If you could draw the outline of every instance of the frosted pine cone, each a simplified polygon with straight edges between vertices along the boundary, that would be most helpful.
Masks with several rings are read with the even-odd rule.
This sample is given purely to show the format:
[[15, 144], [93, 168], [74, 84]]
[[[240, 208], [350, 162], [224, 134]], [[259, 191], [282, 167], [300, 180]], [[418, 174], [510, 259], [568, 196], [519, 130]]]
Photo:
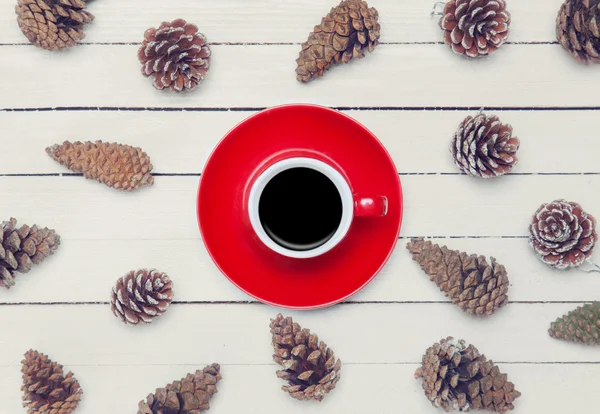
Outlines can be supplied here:
[[337, 63], [348, 63], [355, 58], [359, 59], [364, 58], [367, 51], [372, 52], [379, 43], [380, 31], [380, 25], [378, 21], [378, 11], [374, 8], [369, 8], [367, 3], [362, 0], [342, 0], [339, 5], [333, 8], [322, 20], [320, 24], [314, 27], [314, 31], [310, 33], [307, 41], [302, 44], [302, 49], [297, 60], [297, 79], [301, 82], [308, 82], [323, 75], [333, 65]]
[[270, 325], [274, 350], [273, 360], [284, 368], [276, 373], [278, 377], [289, 382], [281, 388], [292, 397], [299, 400], [307, 400], [314, 399], [321, 402], [326, 394], [333, 390], [340, 378], [341, 361], [335, 358], [333, 350], [326, 345], [323, 341], [319, 341], [318, 336], [307, 329], [303, 329], [289, 317], [284, 318], [280, 313], [272, 320]]
[[23, 385], [21, 389], [24, 393], [22, 405], [28, 409], [28, 414], [70, 414], [77, 408], [83, 392], [78, 381], [70, 371], [64, 376], [63, 366], [50, 360], [47, 356], [36, 351], [30, 350], [25, 354], [25, 358], [22, 362]]
[[202, 370], [197, 370], [195, 374], [189, 374], [185, 377], [162, 388], [158, 388], [153, 394], [149, 394], [146, 400], [140, 401], [137, 414], [198, 414], [209, 409], [209, 402], [212, 396], [217, 393], [217, 384], [221, 379], [219, 364], [213, 364], [206, 367]]
[[85, 9], [87, 5], [85, 0], [19, 0], [15, 9], [19, 28], [32, 44], [45, 49], [55, 51], [76, 45], [85, 37], [84, 26], [92, 21], [94, 16]]
[[205, 36], [198, 32], [198, 28], [182, 19], [178, 19], [171, 22], [163, 22], [158, 29], [150, 28], [145, 33], [145, 38], [138, 53], [139, 60], [142, 64], [142, 72], [144, 76], [153, 78], [153, 85], [158, 89], [169, 88], [174, 91], [179, 92], [193, 89], [204, 80], [209, 70], [211, 51]]
[[34, 264], [39, 264], [56, 250], [60, 244], [60, 236], [53, 230], [46, 228], [41, 228], [36, 225], [31, 227], [24, 225], [17, 227], [17, 221], [14, 217], [8, 221], [2, 222], [0, 232], [0, 286], [8, 289], [15, 284], [14, 279], [14, 273], [18, 272], [23, 273], [29, 272]]
[[150, 186], [155, 182], [151, 172], [153, 167], [147, 154], [140, 148], [114, 143], [110, 143], [99, 141], [93, 142], [72, 142], [66, 141], [61, 145], [56, 145], [46, 148], [46, 152], [56, 161], [73, 171], [83, 173], [85, 178], [93, 179], [116, 189], [130, 191], [145, 186]]
[[511, 19], [510, 15], [506, 8], [505, 0], [451, 0], [446, 3], [439, 25], [444, 31], [444, 42], [451, 47], [455, 53], [473, 58], [490, 55], [505, 42], [508, 36]]
[[124, 276], [118, 279], [111, 293], [111, 309], [115, 315], [125, 323], [132, 325], [136, 325], [141, 322], [146, 323], [150, 323], [154, 318], [163, 314], [171, 303], [173, 297], [172, 286], [172, 282], [167, 275], [156, 270], [150, 270], [143, 269], [135, 271], [130, 271]]
[[591, 256], [593, 248], [598, 238], [595, 228], [596, 222], [593, 216], [585, 212], [579, 204], [560, 199], [543, 205], [536, 211], [529, 229], [530, 235], [529, 240], [530, 244], [543, 262], [558, 269], [565, 269], [569, 267], [575, 267], [580, 265]]
[[468, 116], [459, 126], [452, 140], [450, 149], [456, 165], [465, 173], [472, 176], [487, 178], [501, 176], [509, 172], [518, 161], [516, 154], [519, 148], [520, 142], [518, 138], [512, 136], [512, 127], [508, 124], [501, 123], [497, 116], [480, 113], [474, 117]]
[[562, 5], [557, 16], [556, 29], [556, 33], [557, 39], [562, 46], [566, 50], [579, 61], [583, 63], [593, 62], [600, 63], [600, 0], [566, 0]]
[[507, 375], [500, 372], [499, 368], [478, 351], [473, 345], [467, 345], [463, 339], [458, 341], [448, 337], [428, 348], [422, 359], [422, 365], [415, 373], [415, 379], [422, 379], [422, 386], [427, 397], [435, 407], [440, 407], [447, 412], [454, 411], [467, 412], [473, 410], [484, 410], [494, 412], [506, 412], [514, 409], [513, 402], [522, 394], [516, 390], [512, 382], [507, 381]]

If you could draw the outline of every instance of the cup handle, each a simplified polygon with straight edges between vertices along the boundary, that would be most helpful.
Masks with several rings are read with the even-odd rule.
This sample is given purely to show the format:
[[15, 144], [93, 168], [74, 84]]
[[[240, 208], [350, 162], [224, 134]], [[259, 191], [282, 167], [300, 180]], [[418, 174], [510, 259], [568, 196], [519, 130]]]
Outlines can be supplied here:
[[388, 211], [388, 201], [387, 197], [383, 196], [368, 196], [354, 195], [354, 212], [355, 216], [364, 217], [381, 217], [386, 215]]

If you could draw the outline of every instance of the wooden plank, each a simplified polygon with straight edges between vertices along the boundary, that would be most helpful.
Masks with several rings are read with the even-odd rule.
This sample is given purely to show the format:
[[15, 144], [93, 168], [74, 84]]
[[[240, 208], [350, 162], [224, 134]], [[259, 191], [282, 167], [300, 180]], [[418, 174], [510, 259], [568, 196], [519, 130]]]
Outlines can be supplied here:
[[[46, 146], [66, 140], [93, 140], [117, 141], [141, 147], [150, 155], [156, 173], [200, 173], [212, 149], [227, 131], [254, 112], [141, 112], [55, 111], [51, 112], [0, 112], [4, 152], [11, 155], [5, 158], [0, 166], [0, 174], [60, 173], [69, 171], [51, 160], [43, 150]], [[590, 111], [502, 111], [496, 113], [502, 121], [510, 123], [522, 143], [519, 153], [520, 163], [513, 171], [517, 173], [579, 173], [600, 172], [595, 151], [580, 151], [596, 141], [597, 112]], [[400, 173], [459, 173], [448, 151], [450, 139], [458, 125], [467, 115], [473, 115], [475, 111], [343, 111], [363, 124], [376, 134], [389, 151]]]
[[[218, 392], [211, 401], [211, 411], [229, 413], [249, 411], [267, 413], [285, 412], [291, 414], [318, 413], [326, 412], [336, 414], [362, 414], [366, 413], [393, 414], [400, 412], [435, 414], [441, 412], [432, 406], [423, 394], [420, 384], [412, 377], [417, 365], [345, 365], [337, 388], [321, 404], [300, 402], [290, 398], [279, 389], [283, 382], [274, 376], [275, 365], [257, 366], [226, 365], [221, 367], [223, 379], [218, 385]], [[600, 367], [596, 365], [550, 365], [504, 364], [500, 366], [523, 394], [515, 403], [514, 414], [535, 413], [560, 414], [566, 412], [574, 414], [593, 414], [593, 396], [596, 390], [596, 382], [589, 380], [600, 375]], [[77, 411], [82, 414], [94, 414], [135, 412], [138, 402], [155, 389], [203, 366], [204, 362], [192, 365], [163, 365], [129, 366], [124, 361], [120, 366], [97, 366], [83, 365], [64, 367], [73, 371], [84, 389], [84, 396]], [[0, 387], [3, 391], [3, 413], [22, 412], [19, 389], [22, 382], [18, 366], [0, 368]]]
[[[65, 177], [0, 177], [0, 191], [11, 203], [3, 208], [4, 217], [13, 215], [23, 222], [39, 224], [57, 229], [65, 239], [84, 240], [183, 240], [200, 238], [196, 217], [196, 194], [199, 178], [194, 176], [176, 177], [157, 177], [154, 187], [131, 193], [123, 193], [83, 178]], [[594, 206], [600, 205], [600, 194], [596, 189], [600, 183], [600, 175], [558, 176], [508, 176], [495, 180], [485, 180], [462, 176], [402, 176], [405, 212], [401, 235], [408, 237], [423, 236], [527, 236], [531, 216], [540, 204], [561, 197], [577, 201], [592, 214], [599, 215]]]
[[[306, 85], [296, 81], [294, 70], [297, 46], [215, 46], [212, 73], [196, 92], [184, 95], [155, 90], [141, 74], [135, 46], [113, 46], [99, 45], [83, 47], [58, 56], [19, 46], [8, 46], [0, 48], [0, 71], [4, 75], [0, 80], [0, 108], [20, 108], [88, 106], [149, 107], [262, 107], [294, 102], [310, 102], [333, 106], [451, 106], [466, 106], [476, 108], [488, 106], [595, 106], [600, 89], [593, 70], [578, 63], [564, 52], [559, 45], [507, 45], [492, 59], [472, 61], [451, 54], [444, 45], [384, 45], [369, 58], [336, 68], [323, 79]], [[38, 81], [41, 67], [48, 81]]]
[[[272, 352], [268, 318], [276, 317], [277, 309], [261, 304], [239, 305], [219, 305], [174, 305], [162, 316], [150, 325], [133, 327], [124, 324], [111, 313], [109, 305], [3, 306], [0, 327], [2, 331], [0, 365], [15, 364], [25, 350], [31, 348], [43, 350], [69, 366], [84, 365], [168, 365], [195, 364], [208, 358], [223, 364], [265, 364], [270, 362]], [[496, 362], [600, 362], [600, 356], [596, 349], [553, 339], [546, 333], [550, 323], [574, 306], [570, 304], [512, 304], [490, 318], [478, 318], [445, 304], [356, 304], [338, 306], [315, 312], [285, 312], [299, 323], [315, 332], [334, 349], [339, 358], [346, 363], [376, 364], [395, 363], [417, 363], [428, 346], [449, 334], [469, 341]]]
[[[200, 240], [80, 240], [64, 239], [58, 252], [27, 275], [17, 275], [17, 284], [10, 291], [0, 290], [0, 303], [107, 302], [116, 279], [130, 270], [143, 267], [153, 267], [168, 273], [174, 282], [175, 300], [181, 302], [221, 302], [254, 300], [234, 287], [217, 269], [213, 264]], [[598, 298], [594, 293], [600, 291], [600, 278], [595, 274], [586, 274], [575, 271], [554, 271], [539, 261], [527, 244], [527, 239], [436, 239], [435, 242], [468, 252], [493, 256], [506, 266], [511, 283], [509, 294], [510, 301], [590, 301]], [[413, 261], [405, 248], [407, 240], [402, 239], [398, 244], [390, 260], [379, 275], [362, 291], [349, 300], [353, 302], [401, 301], [416, 302], [426, 301], [447, 302], [446, 298]], [[100, 259], [103, 265], [96, 265]]]
[[[155, 27], [162, 21], [182, 17], [198, 25], [211, 42], [284, 42], [299, 43], [304, 41], [312, 29], [338, 0], [306, 0], [301, 2], [288, 0], [230, 0], [213, 3], [209, 1], [171, 0], [168, 10], [164, 10], [164, 4], [158, 0], [132, 0], [124, 4], [115, 0], [108, 0], [100, 2], [89, 2], [89, 9], [97, 18], [86, 30], [87, 36], [84, 42], [131, 42], [140, 43], [144, 32], [148, 27]], [[441, 31], [438, 26], [438, 18], [429, 16], [434, 1], [408, 0], [400, 2], [392, 0], [379, 0], [368, 2], [379, 10], [383, 42], [441, 42]], [[508, 2], [508, 9], [512, 14], [513, 21], [509, 40], [515, 42], [540, 42], [555, 41], [554, 31], [556, 16], [562, 0], [540, 0], [530, 1], [514, 0]], [[4, 43], [27, 43], [18, 27], [14, 13], [14, 2], [5, 2], [0, 11], [0, 40]]]

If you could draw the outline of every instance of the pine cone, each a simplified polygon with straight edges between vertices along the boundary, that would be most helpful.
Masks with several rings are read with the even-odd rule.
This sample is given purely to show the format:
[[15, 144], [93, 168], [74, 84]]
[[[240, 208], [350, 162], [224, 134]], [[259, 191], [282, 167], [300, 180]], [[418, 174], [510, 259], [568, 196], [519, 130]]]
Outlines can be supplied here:
[[543, 262], [558, 269], [565, 269], [569, 267], [575, 267], [580, 265], [591, 256], [595, 244], [598, 238], [595, 228], [596, 222], [593, 216], [585, 212], [579, 204], [560, 199], [543, 205], [536, 211], [529, 229], [530, 234], [529, 242]]
[[206, 367], [202, 370], [197, 370], [195, 374], [189, 374], [184, 378], [179, 381], [175, 381], [163, 388], [157, 388], [153, 394], [149, 394], [145, 401], [140, 401], [139, 405], [138, 414], [198, 414], [209, 409], [209, 401], [213, 395], [217, 392], [216, 384], [222, 379], [220, 373], [220, 366], [217, 364], [213, 364]]
[[413, 260], [417, 262], [434, 283], [456, 304], [462, 309], [472, 314], [481, 315], [490, 315], [500, 308], [508, 304], [508, 290], [509, 282], [506, 270], [504, 266], [496, 262], [492, 256], [490, 265], [484, 256], [471, 255], [434, 244], [421, 238], [414, 238], [407, 244], [407, 248], [412, 255]]
[[28, 414], [71, 414], [77, 407], [83, 393], [79, 383], [71, 371], [64, 376], [63, 366], [50, 360], [47, 356], [36, 351], [30, 350], [25, 354], [25, 358], [22, 362], [23, 384], [21, 389], [24, 393], [23, 406], [28, 408]]
[[8, 289], [14, 285], [14, 272], [26, 273], [30, 271], [33, 265], [41, 263], [45, 258], [54, 253], [60, 244], [60, 236], [53, 230], [46, 228], [40, 228], [36, 225], [30, 227], [24, 224], [17, 229], [17, 221], [14, 217], [9, 220], [1, 223], [2, 230], [0, 233], [0, 286], [4, 287]]
[[19, 28], [32, 44], [45, 49], [55, 51], [76, 45], [85, 37], [84, 26], [93, 20], [94, 16], [85, 10], [86, 0], [19, 0], [15, 9]]
[[153, 76], [153, 86], [158, 89], [169, 88], [174, 91], [179, 92], [193, 89], [204, 80], [208, 72], [210, 64], [211, 51], [205, 36], [198, 32], [198, 27], [180, 18], [169, 23], [164, 21], [158, 29], [150, 28], [145, 33], [145, 38], [138, 52], [139, 59], [142, 64], [142, 74], [147, 77]]
[[579, 307], [563, 316], [551, 324], [549, 331], [550, 336], [557, 339], [590, 345], [600, 345], [600, 302], [594, 302]]
[[289, 317], [284, 318], [280, 313], [276, 319], [272, 319], [270, 325], [274, 350], [273, 360], [282, 366], [282, 370], [277, 371], [277, 376], [282, 379], [288, 381], [289, 385], [282, 386], [283, 391], [288, 392], [292, 398], [306, 401], [312, 399], [322, 401], [326, 394], [333, 390], [340, 378], [341, 361], [335, 358], [333, 350], [326, 345], [323, 341], [319, 342], [318, 336], [307, 329], [303, 329]]
[[369, 8], [367, 3], [362, 0], [342, 0], [339, 5], [333, 8], [311, 32], [307, 41], [302, 44], [302, 49], [296, 61], [298, 65], [296, 70], [298, 82], [307, 82], [323, 75], [332, 65], [340, 62], [345, 64], [354, 58], [360, 59], [365, 57], [365, 51], [372, 52], [379, 43], [380, 31], [380, 26], [378, 22], [378, 11], [374, 8]]
[[124, 276], [118, 279], [111, 293], [111, 308], [114, 314], [126, 324], [135, 325], [141, 322], [146, 323], [150, 323], [154, 318], [163, 314], [171, 303], [173, 297], [172, 286], [172, 282], [167, 275], [156, 270], [151, 270], [141, 269], [136, 271], [130, 271]]
[[480, 113], [474, 117], [468, 116], [459, 126], [452, 140], [450, 149], [456, 165], [467, 175], [486, 178], [501, 176], [509, 172], [518, 161], [516, 153], [519, 148], [520, 142], [518, 138], [512, 136], [512, 127], [508, 124], [501, 123], [497, 116]]
[[451, 0], [446, 3], [439, 25], [444, 31], [444, 42], [451, 47], [455, 53], [473, 58], [490, 55], [505, 42], [508, 36], [511, 19], [504, 0]]
[[153, 167], [147, 154], [139, 148], [115, 143], [108, 143], [100, 141], [82, 143], [78, 141], [73, 143], [66, 141], [61, 145], [54, 145], [46, 149], [47, 153], [56, 161], [73, 171], [83, 173], [85, 178], [93, 179], [113, 188], [128, 191], [134, 190], [146, 185], [151, 186], [154, 182], [151, 172]]
[[579, 61], [583, 63], [590, 63], [588, 62], [600, 63], [600, 0], [566, 0], [562, 5], [557, 16], [556, 29], [557, 38], [560, 44]]
[[514, 409], [513, 401], [522, 394], [514, 389], [514, 383], [507, 381], [507, 374], [502, 374], [497, 366], [483, 355], [472, 345], [467, 345], [464, 340], [455, 341], [451, 336], [428, 348], [422, 359], [422, 365], [415, 373], [415, 379], [422, 379], [422, 386], [427, 397], [435, 407], [441, 407], [447, 412], [454, 411], [467, 412], [473, 410], [485, 410], [495, 412], [506, 412]]

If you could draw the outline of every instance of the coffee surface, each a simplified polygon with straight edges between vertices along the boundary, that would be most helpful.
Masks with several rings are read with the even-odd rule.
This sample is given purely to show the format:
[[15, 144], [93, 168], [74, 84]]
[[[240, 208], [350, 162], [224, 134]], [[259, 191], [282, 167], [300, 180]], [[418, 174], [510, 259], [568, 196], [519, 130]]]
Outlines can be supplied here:
[[320, 172], [309, 168], [300, 167], [286, 170], [278, 174], [270, 180], [262, 192], [259, 202], [259, 216], [263, 227], [268, 236], [276, 243], [285, 248], [296, 251], [304, 251], [314, 249], [326, 243], [335, 233], [339, 226], [342, 215], [342, 202], [341, 197], [334, 183], [326, 176]]

